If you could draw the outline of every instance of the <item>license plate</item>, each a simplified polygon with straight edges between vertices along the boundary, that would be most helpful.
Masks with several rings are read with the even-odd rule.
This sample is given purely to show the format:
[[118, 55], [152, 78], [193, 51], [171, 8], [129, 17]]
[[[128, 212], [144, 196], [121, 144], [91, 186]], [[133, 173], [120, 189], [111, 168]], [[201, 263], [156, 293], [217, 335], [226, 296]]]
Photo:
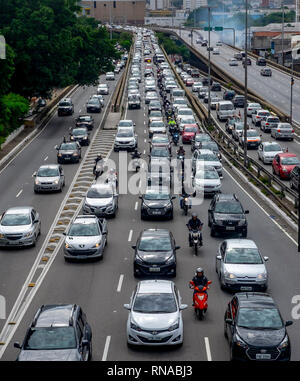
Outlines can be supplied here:
[[149, 271], [152, 272], [160, 272], [160, 268], [154, 267], [150, 267]]
[[226, 230], [235, 230], [235, 227], [233, 226], [228, 226], [227, 225]]
[[65, 157], [64, 159], [66, 160], [70, 160], [70, 157]]
[[250, 287], [245, 286], [241, 286], [240, 289], [242, 291], [252, 291], [252, 287], [248, 286]]
[[159, 211], [153, 211], [152, 213], [156, 215], [159, 215], [163, 212]]
[[256, 359], [271, 359], [271, 354], [256, 354]]

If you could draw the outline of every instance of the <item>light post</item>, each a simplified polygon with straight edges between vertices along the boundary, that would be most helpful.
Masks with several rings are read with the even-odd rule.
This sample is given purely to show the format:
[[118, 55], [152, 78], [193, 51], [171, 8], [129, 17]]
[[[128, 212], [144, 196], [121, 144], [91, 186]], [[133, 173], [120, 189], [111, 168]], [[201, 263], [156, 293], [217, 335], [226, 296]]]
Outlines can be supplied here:
[[282, 53], [282, 64], [284, 67], [284, 8], [283, 1], [281, 6], [282, 10], [282, 30], [281, 37]]
[[292, 62], [291, 69], [291, 75], [290, 92], [290, 122], [293, 127], [293, 90], [294, 80], [293, 76], [294, 66], [293, 54], [293, 50], [291, 50], [291, 58]]
[[245, 8], [246, 6], [245, 13], [245, 57], [244, 66], [245, 74], [244, 72], [245, 77], [244, 82], [245, 82], [244, 97], [245, 97], [244, 102], [244, 166], [248, 168], [247, 151], [247, 95], [248, 91], [247, 86], [247, 79], [248, 81], [247, 74], [247, 70], [248, 62], [247, 64], [248, 54], [248, 4], [248, 0], [245, 0]]

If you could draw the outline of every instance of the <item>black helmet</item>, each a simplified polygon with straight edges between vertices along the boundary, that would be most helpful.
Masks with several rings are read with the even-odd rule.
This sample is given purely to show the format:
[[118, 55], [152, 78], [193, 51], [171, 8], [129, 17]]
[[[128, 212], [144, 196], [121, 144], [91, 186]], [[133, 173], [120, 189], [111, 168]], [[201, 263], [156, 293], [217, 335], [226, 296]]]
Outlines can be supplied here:
[[196, 269], [196, 274], [199, 275], [197, 274], [202, 273], [202, 275], [204, 275], [204, 271], [203, 268], [199, 267]]
[[180, 150], [183, 150], [183, 145], [180, 145]]

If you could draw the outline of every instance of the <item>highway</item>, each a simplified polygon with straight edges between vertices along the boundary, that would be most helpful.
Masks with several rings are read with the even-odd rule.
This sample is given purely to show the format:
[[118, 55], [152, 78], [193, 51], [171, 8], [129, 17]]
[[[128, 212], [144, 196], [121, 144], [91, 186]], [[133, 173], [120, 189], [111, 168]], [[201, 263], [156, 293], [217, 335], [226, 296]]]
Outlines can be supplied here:
[[[215, 259], [218, 247], [223, 238], [211, 238], [207, 223], [207, 211], [211, 199], [205, 199], [202, 205], [193, 207], [205, 224], [203, 233], [204, 245], [198, 257], [194, 256], [187, 243], [187, 231], [185, 225], [189, 217], [183, 216], [179, 206], [178, 199], [174, 201], [174, 221], [142, 221], [140, 217], [140, 202], [137, 195], [128, 194], [119, 196], [119, 208], [116, 218], [108, 220], [108, 242], [103, 261], [92, 263], [66, 263], [61, 249], [17, 329], [1, 360], [15, 360], [19, 351], [13, 347], [13, 342], [22, 341], [35, 313], [42, 304], [77, 303], [82, 307], [92, 328], [93, 336], [93, 360], [129, 361], [156, 360], [216, 361], [229, 360], [229, 351], [228, 344], [223, 334], [223, 321], [225, 309], [232, 295], [221, 290], [215, 270]], [[128, 302], [137, 282], [133, 275], [133, 245], [142, 229], [154, 227], [170, 229], [181, 248], [177, 254], [177, 275], [174, 280], [188, 309], [183, 311], [184, 331], [184, 342], [181, 348], [129, 349], [126, 344], [126, 324], [128, 311], [123, 308], [123, 304]], [[36, 249], [18, 250], [1, 250], [0, 286], [2, 295], [7, 297], [9, 312], [30, 269], [40, 246], [55, 216], [66, 191], [62, 194], [38, 195], [33, 194], [32, 173], [44, 162], [56, 162], [55, 146], [73, 123], [72, 118], [59, 118], [55, 116], [41, 135], [33, 142], [0, 174], [1, 194], [1, 211], [10, 206], [33, 204], [42, 215], [42, 233]], [[222, 193], [236, 193], [245, 208], [250, 210], [248, 221], [248, 238], [255, 240], [263, 256], [269, 256], [268, 268], [270, 277], [268, 290], [276, 301], [285, 320], [291, 320], [292, 296], [299, 294], [299, 256], [295, 242], [277, 225], [276, 216], [271, 217], [261, 201], [252, 196], [238, 184], [231, 172], [225, 166]], [[209, 291], [208, 312], [204, 321], [197, 321], [191, 306], [192, 294], [187, 282], [194, 276], [194, 270], [199, 266], [203, 266], [207, 277], [213, 282]], [[144, 83], [142, 79], [141, 92], [143, 100], [141, 110], [126, 110], [125, 119], [131, 119], [135, 122], [138, 135], [139, 150], [146, 160], [149, 153], [147, 107], [144, 102]], [[300, 348], [299, 322], [294, 321], [294, 325], [288, 328], [292, 345], [292, 360], [299, 360]], [[94, 89], [81, 89], [72, 97], [77, 115]], [[66, 176], [66, 183], [69, 184], [77, 169], [77, 165], [64, 165]], [[112, 153], [110, 158], [118, 162], [119, 153]], [[103, 115], [95, 115], [96, 126]], [[191, 154], [189, 146], [185, 146], [189, 158]], [[16, 197], [22, 188], [22, 193]], [[175, 150], [173, 146], [173, 158]]]
[[[286, 73], [272, 67], [272, 77], [265, 77], [260, 75], [261, 66], [257, 66], [255, 59], [248, 57], [251, 59], [252, 65], [248, 67], [248, 88], [255, 92], [261, 97], [271, 104], [275, 106], [280, 110], [290, 116], [290, 76]], [[215, 55], [211, 53], [211, 61], [226, 73], [237, 79], [244, 85], [244, 70], [241, 61], [240, 61], [238, 66], [229, 66], [229, 61], [237, 51], [225, 44], [219, 47], [220, 51], [220, 55]], [[293, 89], [293, 121], [300, 123], [300, 79], [295, 78], [295, 81]], [[203, 55], [208, 57], [207, 47], [201, 47], [200, 44], [196, 44], [197, 33], [201, 35], [204, 39], [208, 39], [208, 32], [204, 31], [194, 33], [193, 42], [193, 47]], [[185, 30], [173, 30], [186, 42], [191, 45], [191, 37], [189, 37], [189, 31]], [[216, 47], [215, 43], [221, 38], [216, 32], [211, 32], [211, 46]]]

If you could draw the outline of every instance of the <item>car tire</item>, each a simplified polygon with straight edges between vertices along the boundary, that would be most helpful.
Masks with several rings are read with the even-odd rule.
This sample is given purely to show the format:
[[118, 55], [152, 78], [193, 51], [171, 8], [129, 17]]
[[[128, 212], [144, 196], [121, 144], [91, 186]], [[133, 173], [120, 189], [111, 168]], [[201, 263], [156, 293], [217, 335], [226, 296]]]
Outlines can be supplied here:
[[35, 236], [34, 241], [32, 245], [33, 248], [36, 247], [37, 236]]
[[210, 233], [211, 237], [215, 237], [216, 235], [215, 228], [214, 230], [213, 226], [211, 226], [211, 232]]
[[92, 357], [92, 342], [90, 342], [89, 348], [88, 361], [91, 361]]
[[291, 180], [290, 182], [290, 187], [293, 191], [294, 187], [293, 182]]
[[244, 238], [248, 237], [247, 236], [247, 229], [245, 229], [244, 231], [243, 229], [242, 236]]

